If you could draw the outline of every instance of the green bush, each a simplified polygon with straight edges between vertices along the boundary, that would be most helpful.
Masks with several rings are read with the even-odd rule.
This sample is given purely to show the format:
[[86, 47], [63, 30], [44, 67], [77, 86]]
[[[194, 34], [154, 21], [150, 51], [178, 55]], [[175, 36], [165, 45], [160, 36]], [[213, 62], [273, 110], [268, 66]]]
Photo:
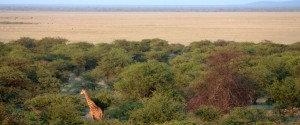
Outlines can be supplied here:
[[77, 96], [71, 96], [60, 94], [49, 94], [42, 96], [38, 96], [25, 102], [26, 105], [30, 110], [31, 111], [29, 116], [26, 115], [26, 121], [31, 124], [36, 124], [40, 123], [45, 124], [51, 124], [55, 125], [60, 124], [76, 125], [83, 124], [83, 119], [81, 119], [81, 116], [85, 107], [83, 104], [82, 100]]
[[[277, 81], [271, 85], [267, 88], [269, 90], [267, 90], [270, 97], [275, 100], [275, 102], [278, 107], [285, 106], [290, 107], [293, 111], [293, 107], [294, 108], [300, 105], [300, 98], [299, 100], [300, 94], [300, 90], [297, 89], [297, 84], [298, 84], [296, 80], [292, 77], [287, 77], [281, 82]], [[288, 115], [293, 116], [294, 116], [294, 113], [292, 112]]]
[[142, 107], [142, 104], [138, 102], [126, 102], [124, 103], [123, 103], [119, 106], [111, 107], [107, 108], [109, 109], [105, 111], [105, 116], [109, 119], [117, 119], [123, 121], [128, 120], [130, 116], [130, 112], [133, 110], [138, 109]]
[[181, 121], [175, 120], [174, 121], [166, 122], [158, 125], [202, 125], [202, 124], [196, 121], [184, 120]]
[[36, 47], [35, 47], [34, 51], [45, 54], [48, 53], [50, 53], [54, 47], [63, 45], [67, 45], [65, 44], [69, 41], [67, 39], [59, 38], [60, 37], [56, 38], [46, 37], [40, 40], [36, 43]]
[[109, 120], [105, 119], [100, 122], [98, 121], [86, 121], [85, 120], [84, 125], [133, 125], [128, 121], [121, 121], [114, 119], [107, 119]]
[[115, 87], [117, 91], [121, 93], [124, 97], [128, 99], [137, 100], [146, 97], [151, 97], [153, 92], [157, 91], [162, 92], [164, 92], [172, 87], [174, 78], [174, 74], [171, 71], [169, 66], [163, 63], [162, 63], [155, 61], [149, 61], [145, 63], [140, 63], [134, 64], [128, 67], [128, 69], [124, 71], [121, 75], [121, 78], [119, 82], [115, 84]]
[[133, 119], [136, 124], [155, 124], [162, 123], [174, 120], [180, 120], [184, 119], [185, 111], [184, 113], [185, 107], [184, 103], [178, 101], [171, 96], [160, 94], [155, 92], [152, 98], [146, 98], [141, 100], [143, 107], [135, 110], [130, 113], [130, 118]]
[[120, 73], [123, 71], [123, 68], [129, 65], [133, 62], [132, 55], [128, 54], [128, 53], [126, 50], [118, 48], [113, 48], [108, 52], [104, 54], [102, 58], [98, 63], [98, 65], [91, 73], [92, 76], [99, 81], [101, 80], [112, 81], [118, 78]]
[[145, 54], [146, 58], [149, 60], [156, 60], [160, 62], [168, 62], [169, 57], [168, 53], [167, 53], [163, 51], [150, 51], [146, 53]]
[[269, 122], [276, 123], [280, 124], [278, 123], [284, 123], [288, 121], [288, 118], [286, 116], [280, 115], [275, 115], [267, 117], [267, 121]]
[[286, 117], [282, 116], [273, 115], [271, 116], [267, 116], [265, 111], [260, 109], [253, 109], [241, 108], [237, 107], [239, 108], [235, 108], [227, 115], [229, 116], [225, 116], [218, 122], [223, 125], [232, 125], [251, 124], [264, 124], [262, 125], [269, 124], [278, 124], [286, 122]]
[[220, 109], [210, 106], [200, 106], [195, 112], [196, 115], [200, 117], [203, 121], [212, 121], [217, 119], [221, 116], [221, 112], [222, 113]]
[[35, 48], [37, 43], [38, 42], [34, 39], [27, 37], [23, 37], [15, 41], [12, 41], [11, 44], [17, 44], [25, 47], [29, 49]]
[[108, 107], [111, 106], [114, 101], [114, 99], [112, 95], [113, 93], [111, 91], [105, 90], [100, 90], [100, 92], [95, 95], [95, 98], [92, 98], [95, 103], [104, 110]]
[[266, 120], [265, 112], [263, 110], [255, 109], [251, 109], [243, 108], [237, 107], [239, 108], [235, 108], [232, 110], [231, 111], [228, 116], [223, 117], [220, 121], [220, 124], [225, 125], [234, 125], [249, 124], [253, 124], [259, 121], [263, 121]]

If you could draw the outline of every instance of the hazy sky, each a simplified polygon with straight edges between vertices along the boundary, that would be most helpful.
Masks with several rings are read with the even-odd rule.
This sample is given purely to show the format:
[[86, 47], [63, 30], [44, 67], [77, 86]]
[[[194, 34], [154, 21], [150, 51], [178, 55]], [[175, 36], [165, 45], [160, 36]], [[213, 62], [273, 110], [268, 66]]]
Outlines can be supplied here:
[[0, 4], [80, 4], [99, 5], [216, 5], [235, 4], [241, 4], [254, 2], [259, 1], [290, 1], [288, 0], [0, 0]]

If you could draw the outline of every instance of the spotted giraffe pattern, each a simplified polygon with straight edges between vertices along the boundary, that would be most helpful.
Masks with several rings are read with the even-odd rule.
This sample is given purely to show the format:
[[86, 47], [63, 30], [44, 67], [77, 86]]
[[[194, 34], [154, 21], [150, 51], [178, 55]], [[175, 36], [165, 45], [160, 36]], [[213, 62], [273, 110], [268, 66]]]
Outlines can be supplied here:
[[88, 105], [90, 109], [90, 110], [89, 112], [92, 119], [95, 120], [101, 121], [103, 116], [103, 112], [101, 108], [96, 105], [89, 97], [86, 91], [87, 90], [82, 89], [80, 94], [83, 94], [84, 95]]

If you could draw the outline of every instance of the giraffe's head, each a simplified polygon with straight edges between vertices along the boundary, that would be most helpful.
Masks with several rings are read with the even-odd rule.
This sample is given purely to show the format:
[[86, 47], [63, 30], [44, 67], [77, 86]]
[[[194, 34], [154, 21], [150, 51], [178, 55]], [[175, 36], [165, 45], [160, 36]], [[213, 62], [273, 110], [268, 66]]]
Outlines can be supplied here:
[[83, 88], [80, 93], [81, 94], [85, 94], [86, 92], [85, 88], [84, 90]]

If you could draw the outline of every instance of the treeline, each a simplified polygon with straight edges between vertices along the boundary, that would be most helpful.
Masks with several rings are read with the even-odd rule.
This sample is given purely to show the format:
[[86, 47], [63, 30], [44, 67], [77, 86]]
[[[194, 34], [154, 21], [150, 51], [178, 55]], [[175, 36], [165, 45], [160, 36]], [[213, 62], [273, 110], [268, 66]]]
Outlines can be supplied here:
[[[24, 124], [28, 125], [47, 124], [138, 124], [188, 125], [209, 124], [276, 124], [299, 123], [300, 89], [300, 42], [289, 45], [277, 44], [267, 40], [260, 43], [238, 42], [220, 40], [214, 41], [205, 40], [193, 42], [187, 46], [179, 44], [169, 44], [166, 40], [156, 39], [148, 39], [137, 41], [116, 40], [111, 43], [90, 44], [85, 42], [73, 43], [68, 43], [68, 40], [61, 38], [45, 38], [38, 40], [27, 38], [22, 38], [6, 43], [0, 42], [0, 124]], [[104, 120], [100, 122], [94, 122], [85, 117], [87, 106], [85, 100], [78, 94], [82, 88], [86, 89], [94, 102], [104, 110]], [[265, 99], [264, 104], [269, 105], [272, 109], [260, 109], [248, 107], [252, 105], [262, 105], [258, 99]]]

